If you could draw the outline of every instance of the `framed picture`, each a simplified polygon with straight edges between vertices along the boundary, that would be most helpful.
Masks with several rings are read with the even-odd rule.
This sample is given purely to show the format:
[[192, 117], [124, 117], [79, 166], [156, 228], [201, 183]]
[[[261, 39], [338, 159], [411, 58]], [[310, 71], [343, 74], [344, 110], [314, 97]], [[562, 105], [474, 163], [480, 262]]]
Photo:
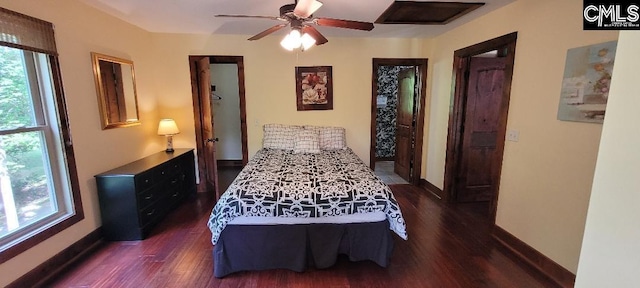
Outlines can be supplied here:
[[296, 67], [296, 91], [297, 111], [314, 110], [333, 110], [332, 75], [332, 66], [314, 66], [312, 67]]
[[606, 106], [608, 98], [617, 45], [617, 41], [613, 41], [603, 43], [569, 49], [567, 53], [563, 78], [557, 118], [564, 121], [572, 121], [596, 123], [602, 124], [605, 116]]

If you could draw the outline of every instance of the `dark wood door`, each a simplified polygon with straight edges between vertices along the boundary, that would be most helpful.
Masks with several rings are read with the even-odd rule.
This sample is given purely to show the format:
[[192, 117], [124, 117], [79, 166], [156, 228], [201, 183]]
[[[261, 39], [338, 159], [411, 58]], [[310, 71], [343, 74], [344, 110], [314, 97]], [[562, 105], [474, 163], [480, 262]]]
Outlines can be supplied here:
[[197, 61], [198, 89], [201, 113], [201, 130], [203, 143], [204, 163], [206, 168], [205, 179], [200, 180], [206, 182], [207, 191], [214, 191], [217, 200], [220, 195], [218, 187], [217, 172], [216, 149], [216, 141], [214, 131], [214, 121], [211, 97], [210, 61], [209, 57], [203, 57]]
[[409, 68], [400, 71], [398, 75], [398, 91], [397, 95], [398, 99], [396, 125], [396, 147], [394, 163], [394, 172], [409, 182], [411, 182], [411, 163], [413, 156], [412, 140], [415, 94], [415, 68]]
[[97, 61], [99, 62], [102, 85], [103, 89], [105, 108], [107, 115], [104, 115], [112, 122], [126, 122], [127, 118], [126, 116], [124, 90], [122, 76], [121, 64], [105, 61]]
[[457, 201], [462, 202], [469, 202], [490, 201], [496, 188], [492, 174], [501, 163], [497, 163], [501, 155], [497, 155], [497, 143], [504, 139], [498, 139], [500, 123], [500, 112], [505, 76], [505, 58], [494, 58], [472, 57], [469, 64], [469, 72], [463, 129], [462, 144], [460, 151], [460, 159], [458, 172], [455, 183]]

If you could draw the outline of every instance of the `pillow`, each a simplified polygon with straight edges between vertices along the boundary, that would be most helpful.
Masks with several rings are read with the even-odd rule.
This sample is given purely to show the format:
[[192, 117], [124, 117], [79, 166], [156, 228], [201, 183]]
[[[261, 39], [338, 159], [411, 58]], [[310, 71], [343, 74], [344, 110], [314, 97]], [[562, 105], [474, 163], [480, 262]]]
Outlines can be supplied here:
[[292, 125], [274, 124], [265, 124], [263, 127], [264, 134], [263, 137], [263, 148], [289, 150], [293, 150], [294, 146], [294, 138], [298, 131], [302, 131], [304, 127]]
[[293, 154], [308, 153], [320, 153], [319, 134], [317, 130], [302, 130], [297, 132], [294, 138], [294, 145]]
[[315, 130], [319, 132], [320, 150], [329, 150], [346, 149], [347, 147], [346, 142], [345, 129], [341, 127], [315, 126], [307, 125], [303, 128], [311, 130]]

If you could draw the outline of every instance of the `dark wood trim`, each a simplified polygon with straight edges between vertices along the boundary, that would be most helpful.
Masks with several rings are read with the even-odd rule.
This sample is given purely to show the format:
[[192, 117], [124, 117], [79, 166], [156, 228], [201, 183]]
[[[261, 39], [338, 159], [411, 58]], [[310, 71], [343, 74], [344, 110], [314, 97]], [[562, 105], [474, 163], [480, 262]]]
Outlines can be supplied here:
[[217, 164], [219, 168], [222, 167], [243, 167], [244, 165], [243, 160], [217, 160]]
[[419, 103], [417, 109], [417, 121], [414, 133], [415, 133], [414, 159], [413, 163], [412, 184], [417, 186], [420, 182], [422, 163], [422, 154], [425, 112], [426, 100], [427, 83], [428, 59], [416, 59], [412, 60], [418, 68], [418, 74], [415, 81], [420, 81], [418, 87]]
[[518, 258], [543, 274], [556, 283], [561, 287], [574, 287], [575, 279], [576, 276], [574, 274], [558, 264], [516, 237], [498, 226], [494, 226], [491, 237], [514, 254]]
[[416, 110], [417, 112], [417, 122], [413, 132], [415, 136], [415, 144], [413, 154], [413, 168], [411, 176], [411, 184], [416, 185], [420, 184], [421, 171], [424, 122], [425, 111], [428, 59], [424, 58], [372, 58], [372, 91], [371, 114], [370, 141], [370, 166], [374, 171], [375, 167], [376, 127], [377, 103], [378, 69], [381, 66], [418, 66], [418, 72], [416, 75], [416, 81], [418, 81], [418, 91], [419, 99]]
[[246, 100], [245, 83], [244, 62], [243, 57], [239, 56], [236, 62], [238, 69], [238, 75], [239, 95], [240, 99], [239, 99], [241, 123], [241, 131], [242, 153], [243, 156], [242, 163], [244, 167], [248, 162], [248, 142], [247, 123]]
[[443, 201], [451, 202], [455, 197], [453, 189], [455, 178], [455, 170], [458, 162], [457, 151], [461, 146], [462, 130], [462, 125], [452, 125], [455, 123], [463, 123], [463, 110], [458, 107], [464, 107], [463, 97], [466, 84], [464, 80], [458, 80], [460, 79], [464, 79], [464, 72], [462, 67], [467, 67], [468, 59], [456, 57], [454, 57], [453, 70], [454, 68], [452, 83], [454, 83], [455, 87], [453, 91], [453, 100], [450, 108], [447, 143], [446, 150], [445, 169]]
[[[204, 147], [204, 139], [201, 134], [202, 128], [201, 116], [202, 112], [199, 101], [197, 73], [197, 60], [203, 57], [209, 57], [210, 63], [235, 64], [238, 66], [238, 81], [241, 125], [242, 159], [243, 167], [248, 161], [248, 140], [247, 125], [245, 77], [243, 56], [195, 55], [189, 57], [189, 61], [191, 77], [192, 94], [194, 117], [194, 124], [196, 133], [196, 145], [197, 151], [203, 151]], [[205, 179], [206, 175], [204, 169], [205, 165], [202, 153], [197, 153], [198, 170], [199, 179]], [[197, 187], [197, 192], [206, 192], [206, 181], [201, 180]]]
[[[485, 5], [485, 3], [446, 2], [440, 2], [402, 1], [394, 1], [377, 19], [374, 23], [387, 24], [405, 24], [428, 25], [445, 25]], [[421, 13], [421, 11], [432, 11], [429, 13]]]
[[[459, 149], [461, 149], [466, 98], [465, 89], [467, 85], [464, 74], [468, 69], [468, 65], [470, 57], [494, 50], [506, 50], [506, 60], [505, 77], [503, 87], [503, 94], [498, 121], [499, 122], [497, 134], [497, 139], [505, 139], [509, 103], [515, 55], [515, 51], [517, 36], [517, 32], [512, 33], [454, 51], [453, 81], [455, 87], [452, 93], [452, 106], [450, 110], [447, 141], [445, 169], [444, 190], [443, 197], [445, 201], [452, 202], [456, 200], [456, 192], [454, 188], [454, 184], [457, 173], [459, 158]], [[500, 163], [497, 168], [493, 170], [491, 176], [496, 187], [490, 202], [490, 220], [495, 222], [498, 200], [499, 188], [504, 147], [504, 140], [502, 141], [497, 141], [496, 150], [496, 154], [500, 156], [495, 162]]]
[[420, 179], [420, 184], [419, 186], [428, 192], [434, 195], [438, 198], [442, 200], [444, 195], [443, 196], [444, 192], [441, 189], [434, 185], [430, 182], [424, 179]]
[[71, 133], [68, 117], [60, 67], [57, 56], [49, 55], [49, 59], [52, 75], [53, 88], [55, 91], [56, 102], [62, 139], [67, 161], [66, 165], [70, 183], [71, 195], [75, 213], [70, 217], [8, 248], [0, 253], [0, 264], [1, 264], [44, 241], [49, 238], [84, 219], [84, 213], [82, 203], [79, 183]]
[[7, 288], [30, 287], [46, 287], [47, 282], [54, 278], [68, 267], [96, 250], [103, 244], [101, 228], [98, 228], [76, 242], [55, 255], [33, 269], [8, 285]]
[[200, 107], [198, 77], [197, 66], [198, 60], [204, 56], [189, 56], [189, 62], [192, 93], [192, 101], [194, 116], [194, 127], [196, 139], [196, 149], [198, 168], [198, 175], [200, 180], [197, 184], [197, 192], [207, 192], [206, 178], [206, 174], [204, 170], [206, 166], [202, 151], [204, 151], [204, 138], [202, 134], [202, 123], [201, 118], [202, 112]]

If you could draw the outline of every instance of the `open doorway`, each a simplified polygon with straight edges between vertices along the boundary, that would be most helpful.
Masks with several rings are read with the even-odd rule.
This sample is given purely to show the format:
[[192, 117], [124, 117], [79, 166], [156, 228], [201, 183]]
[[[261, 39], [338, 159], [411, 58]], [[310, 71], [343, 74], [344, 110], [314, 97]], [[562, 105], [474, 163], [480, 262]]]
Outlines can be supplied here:
[[243, 56], [189, 56], [191, 75], [197, 153], [199, 182], [198, 187], [199, 192], [212, 192], [218, 197], [224, 191], [219, 191], [218, 173], [225, 173], [224, 179], [234, 178], [226, 174], [233, 173], [237, 174], [242, 167], [247, 163], [248, 158], [244, 73]]
[[374, 58], [373, 63], [373, 68], [371, 128], [370, 166], [383, 181], [388, 184], [419, 184], [420, 175], [425, 95], [426, 91], [426, 79], [427, 59], [388, 59]]
[[459, 203], [460, 207], [467, 208], [474, 214], [481, 217], [487, 217], [490, 221], [495, 222], [499, 186], [509, 103], [517, 34], [516, 32], [458, 50], [454, 52], [454, 75], [453, 108], [450, 113], [445, 172], [444, 195], [442, 195], [448, 202]]

